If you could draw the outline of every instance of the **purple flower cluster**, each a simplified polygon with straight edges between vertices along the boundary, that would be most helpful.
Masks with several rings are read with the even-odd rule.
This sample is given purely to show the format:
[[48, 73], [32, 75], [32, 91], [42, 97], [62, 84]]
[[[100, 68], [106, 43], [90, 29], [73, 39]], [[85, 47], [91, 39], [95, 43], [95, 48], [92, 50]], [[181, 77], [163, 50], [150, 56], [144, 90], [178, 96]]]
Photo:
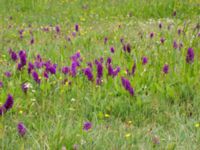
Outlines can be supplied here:
[[71, 35], [74, 37], [76, 37], [76, 32], [72, 32]]
[[91, 68], [92, 70], [93, 66], [91, 62], [87, 62], [87, 66]]
[[60, 33], [60, 28], [57, 24], [57, 26], [55, 26], [55, 29], [57, 33]]
[[2, 115], [6, 113], [9, 109], [11, 109], [14, 103], [14, 99], [13, 99], [12, 95], [8, 94], [6, 102], [3, 104], [4, 105], [0, 107], [0, 115]]
[[56, 74], [57, 64], [53, 64], [49, 61], [48, 61], [44, 64], [46, 68], [45, 72], [46, 71], [47, 73]]
[[98, 85], [102, 83], [103, 71], [103, 65], [101, 59], [99, 60], [101, 61], [95, 60], [97, 70], [97, 74], [96, 83]]
[[104, 39], [104, 44], [107, 44], [108, 40], [108, 38], [106, 36]]
[[18, 56], [19, 54], [20, 62], [18, 65], [18, 70], [22, 70], [22, 69], [26, 64], [27, 60], [26, 51], [25, 50], [21, 50], [20, 52], [19, 50]]
[[131, 52], [131, 46], [128, 42], [127, 44], [124, 44], [123, 47], [124, 52], [132, 53]]
[[162, 26], [163, 26], [161, 22], [159, 23], [159, 27], [161, 30]]
[[77, 73], [77, 68], [79, 65], [80, 64], [76, 61], [72, 61], [70, 70], [71, 72], [72, 77], [75, 77]]
[[120, 67], [118, 66], [114, 69], [112, 66], [111, 61], [112, 63], [112, 59], [110, 57], [107, 59], [106, 66], [108, 71], [108, 75], [113, 77], [117, 76], [120, 71]]
[[34, 69], [34, 65], [30, 62], [28, 64], [28, 73], [30, 74]]
[[30, 41], [30, 44], [33, 45], [35, 41], [33, 36]]
[[45, 32], [49, 32], [49, 27], [45, 27], [41, 29], [44, 31]]
[[18, 70], [22, 70], [22, 69], [26, 64], [27, 60], [26, 51], [24, 50], [20, 50], [18, 53], [18, 56], [17, 54], [17, 53], [15, 53], [10, 47], [9, 52], [10, 56], [13, 61], [17, 61], [18, 59], [18, 57], [19, 55], [20, 61], [18, 64]]
[[34, 62], [34, 63], [29, 62], [28, 65], [28, 74], [31, 74], [34, 80], [39, 84], [40, 84], [41, 80], [36, 70], [39, 69], [45, 68], [43, 70], [43, 77], [47, 79], [49, 78], [49, 74], [54, 75], [56, 74], [57, 68], [57, 64], [53, 64], [50, 60], [46, 61], [43, 61], [43, 60], [39, 54], [38, 54], [35, 59]]
[[181, 29], [178, 29], [178, 35], [180, 35], [182, 31]]
[[8, 71], [4, 73], [5, 76], [9, 78], [9, 76], [10, 78], [12, 74], [11, 73], [11, 72]]
[[85, 122], [83, 126], [83, 130], [87, 131], [92, 128], [92, 123], [90, 122]]
[[163, 73], [166, 74], [168, 73], [169, 69], [169, 65], [165, 64], [163, 67]]
[[143, 56], [142, 59], [142, 64], [144, 65], [148, 63], [148, 58], [145, 56]]
[[89, 81], [93, 81], [93, 77], [92, 70], [90, 67], [86, 67], [88, 68], [83, 69], [84, 75], [87, 76], [87, 77]]
[[18, 123], [17, 127], [19, 135], [23, 137], [26, 133], [26, 129], [25, 125], [21, 122], [19, 123]]
[[22, 29], [23, 30], [19, 30], [19, 33], [21, 40], [23, 37], [24, 30]]
[[188, 48], [187, 54], [186, 57], [186, 62], [189, 63], [193, 63], [194, 61], [194, 52], [193, 48]]
[[176, 49], [178, 48], [178, 45], [176, 41], [174, 41], [173, 44], [173, 48]]
[[107, 59], [106, 65], [109, 66], [107, 65], [111, 64], [112, 60], [111, 56], [110, 58], [109, 56]]
[[121, 77], [121, 81], [123, 86], [130, 94], [132, 97], [134, 94], [134, 90], [131, 85], [129, 80], [123, 77]]
[[115, 48], [114, 47], [110, 47], [111, 54], [112, 53], [116, 52], [115, 51]]
[[62, 73], [64, 74], [68, 74], [70, 71], [70, 67], [66, 66], [62, 68]]
[[75, 77], [77, 73], [77, 67], [81, 66], [80, 65], [80, 63], [82, 60], [80, 53], [81, 52], [77, 52], [69, 58], [71, 58], [71, 69], [70, 67], [72, 77]]
[[165, 40], [162, 36], [162, 38], [160, 40], [161, 43], [164, 44]]
[[150, 34], [150, 38], [153, 38], [154, 36], [154, 32], [151, 32]]
[[33, 79], [34, 79], [39, 85], [41, 81], [37, 72], [35, 71], [33, 71], [32, 74]]
[[17, 53], [16, 53], [10, 48], [9, 47], [9, 52], [10, 56], [13, 61], [17, 61], [18, 58]]
[[119, 66], [114, 69], [113, 70], [111, 63], [108, 67], [108, 75], [109, 75], [113, 77], [117, 76], [120, 71], [120, 67]]
[[34, 66], [39, 69], [43, 67], [44, 64], [40, 55], [38, 54], [35, 59]]
[[65, 74], [69, 74], [73, 77], [75, 77], [77, 74], [77, 68], [79, 67], [82, 60], [80, 52], [76, 52], [75, 54], [70, 57], [71, 62], [71, 66], [66, 66], [62, 67], [62, 73]]
[[75, 24], [75, 31], [78, 32], [79, 30], [79, 25], [77, 24]]
[[179, 50], [183, 47], [183, 43], [181, 42], [178, 44], [174, 39], [173, 46], [174, 49], [179, 49]]
[[49, 78], [49, 76], [47, 72], [45, 70], [43, 73], [43, 77], [47, 79]]

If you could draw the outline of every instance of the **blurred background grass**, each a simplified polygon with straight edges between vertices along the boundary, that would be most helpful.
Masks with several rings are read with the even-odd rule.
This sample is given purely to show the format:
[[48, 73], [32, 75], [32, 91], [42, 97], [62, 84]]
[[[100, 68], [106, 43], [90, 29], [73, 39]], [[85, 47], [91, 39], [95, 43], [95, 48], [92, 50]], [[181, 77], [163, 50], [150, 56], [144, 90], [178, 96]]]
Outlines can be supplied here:
[[197, 0], [135, 0], [96, 0], [92, 1], [78, 0], [8, 0], [0, 0], [0, 13], [4, 20], [10, 15], [14, 17], [16, 22], [24, 22], [29, 23], [33, 22], [44, 23], [58, 23], [64, 20], [72, 22], [77, 22], [81, 21], [81, 16], [86, 22], [99, 21], [103, 19], [111, 20], [116, 19], [120, 19], [123, 21], [124, 17], [135, 17], [141, 19], [147, 19], [152, 18], [156, 19], [161, 18], [172, 18], [172, 12], [175, 11], [177, 12], [177, 19], [187, 19], [195, 17], [200, 14], [200, 2]]

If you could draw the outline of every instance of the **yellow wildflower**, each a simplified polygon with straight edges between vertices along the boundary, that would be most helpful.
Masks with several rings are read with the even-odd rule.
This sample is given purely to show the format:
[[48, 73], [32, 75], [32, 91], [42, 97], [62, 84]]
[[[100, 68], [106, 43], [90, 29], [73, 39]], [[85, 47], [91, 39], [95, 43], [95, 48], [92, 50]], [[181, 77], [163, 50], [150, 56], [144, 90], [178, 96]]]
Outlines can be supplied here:
[[129, 133], [128, 133], [124, 135], [126, 136], [124, 137], [128, 138], [132, 135]]
[[198, 128], [200, 127], [200, 123], [195, 123], [195, 127]]
[[105, 117], [108, 118], [111, 116], [109, 114], [105, 114]]
[[19, 114], [23, 114], [23, 111], [21, 110], [20, 109]]
[[132, 121], [128, 121], [128, 124], [132, 124]]
[[68, 86], [69, 85], [68, 82], [65, 82], [65, 86]]

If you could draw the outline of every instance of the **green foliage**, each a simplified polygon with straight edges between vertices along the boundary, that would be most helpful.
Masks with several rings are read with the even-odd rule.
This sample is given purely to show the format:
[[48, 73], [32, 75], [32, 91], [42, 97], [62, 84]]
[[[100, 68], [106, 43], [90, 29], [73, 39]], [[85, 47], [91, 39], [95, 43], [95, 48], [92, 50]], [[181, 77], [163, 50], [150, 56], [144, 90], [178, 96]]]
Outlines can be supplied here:
[[[82, 149], [166, 149], [170, 150], [179, 149], [198, 149], [200, 145], [199, 111], [200, 99], [199, 89], [200, 85], [200, 54], [199, 50], [200, 46], [198, 34], [200, 29], [195, 27], [199, 25], [200, 11], [197, 1], [173, 0], [93, 0], [89, 1], [79, 0], [0, 0], [0, 34], [1, 38], [0, 47], [0, 68], [1, 74], [0, 79], [4, 85], [0, 90], [0, 101], [3, 105], [8, 93], [12, 93], [15, 100], [13, 109], [0, 117], [0, 149], [61, 149], [65, 147], [71, 150], [75, 143]], [[86, 67], [86, 63], [102, 56], [105, 60], [111, 55], [113, 60], [113, 66], [120, 66], [121, 70], [117, 78], [108, 77], [106, 68], [104, 68], [103, 82], [101, 86], [96, 86], [95, 82], [91, 82], [80, 72], [76, 78], [66, 77], [72, 81], [72, 85], [62, 83], [66, 76], [61, 73], [61, 67], [70, 65], [69, 57], [80, 49], [83, 60], [82, 66]], [[58, 73], [47, 80], [42, 79], [40, 87], [27, 73], [27, 67], [21, 72], [17, 71], [17, 65], [11, 61], [8, 51], [9, 46], [15, 51], [23, 49], [27, 51], [28, 60], [33, 61], [36, 55], [40, 53], [44, 60], [50, 60], [58, 65]], [[135, 95], [131, 97], [121, 84], [120, 76], [127, 76], [135, 90]], [[20, 137], [17, 132], [16, 124], [21, 121], [27, 126], [27, 133], [25, 137]], [[186, 54], [189, 47], [194, 49], [195, 55], [194, 64], [186, 64]], [[123, 53], [120, 37], [131, 44], [132, 50], [131, 54]], [[137, 65], [135, 75], [128, 77], [124, 70], [131, 69], [135, 61]], [[24, 81], [32, 85], [27, 94], [22, 93], [21, 86]], [[92, 122], [92, 129], [87, 132], [83, 130], [83, 124], [86, 120]], [[76, 22], [80, 25], [80, 33], [75, 37], [71, 36]], [[179, 50], [173, 48], [173, 40], [183, 43], [183, 48]], [[169, 74], [163, 74], [162, 68], [164, 64], [169, 64]], [[18, 31], [25, 28], [24, 38], [20, 40]], [[55, 33], [54, 28], [57, 24], [62, 28], [59, 35]], [[147, 56], [149, 61], [146, 65], [142, 65], [141, 58]], [[12, 72], [12, 78], [7, 78], [4, 74], [5, 70]], [[31, 30], [36, 42], [30, 46]], [[111, 45], [115, 47], [115, 53], [111, 54], [109, 50]], [[50, 27], [50, 32], [43, 32], [42, 27]], [[154, 31], [155, 35], [153, 39], [148, 38], [150, 33]], [[164, 44], [159, 43], [162, 36], [166, 39]], [[181, 35], [176, 34], [178, 29], [183, 29]], [[104, 37], [108, 37], [108, 43], [104, 45]], [[161, 21], [163, 25], [162, 30], [157, 26]], [[69, 35], [72, 42], [66, 41]], [[95, 65], [93, 72], [96, 78]], [[38, 75], [43, 76], [41, 69]], [[155, 140], [159, 140], [159, 144], [155, 144]], [[177, 15], [172, 15], [175, 10]]]

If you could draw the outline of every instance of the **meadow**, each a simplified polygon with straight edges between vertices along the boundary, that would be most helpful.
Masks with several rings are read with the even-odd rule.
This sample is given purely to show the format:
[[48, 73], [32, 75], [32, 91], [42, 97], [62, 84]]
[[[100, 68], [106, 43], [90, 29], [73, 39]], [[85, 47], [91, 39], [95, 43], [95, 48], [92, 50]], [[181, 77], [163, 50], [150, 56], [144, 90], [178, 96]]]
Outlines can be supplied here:
[[37, 150], [41, 149], [60, 150], [146, 150], [155, 149], [178, 150], [198, 150], [200, 146], [200, 44], [200, 5], [199, 0], [84, 0], [0, 0], [0, 69], [1, 73], [0, 78], [0, 149], [5, 150]]

